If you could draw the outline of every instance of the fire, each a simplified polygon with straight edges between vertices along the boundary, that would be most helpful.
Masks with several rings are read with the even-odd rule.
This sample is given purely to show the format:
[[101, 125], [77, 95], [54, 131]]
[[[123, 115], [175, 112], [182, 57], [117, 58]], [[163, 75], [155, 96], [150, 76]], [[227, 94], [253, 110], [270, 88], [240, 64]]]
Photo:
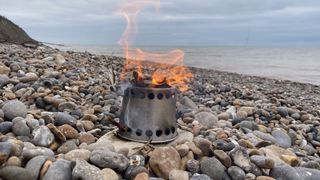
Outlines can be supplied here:
[[188, 88], [187, 83], [193, 76], [186, 66], [183, 65], [184, 53], [182, 50], [177, 49], [170, 51], [172, 52], [162, 54], [146, 52], [139, 48], [133, 49], [130, 48], [134, 37], [137, 32], [137, 17], [143, 8], [149, 5], [154, 5], [158, 9], [160, 4], [160, 0], [126, 0], [119, 13], [126, 19], [127, 25], [125, 30], [123, 33], [119, 43], [122, 47], [124, 52], [125, 58], [124, 70], [123, 71], [120, 78], [123, 80], [127, 79], [131, 75], [127, 73], [135, 69], [136, 75], [138, 80], [142, 80], [145, 78], [143, 70], [143, 62], [149, 61], [158, 63], [152, 68], [156, 69], [152, 72], [151, 79], [151, 83], [155, 85], [167, 84], [173, 87], [177, 87], [182, 91], [186, 91]]

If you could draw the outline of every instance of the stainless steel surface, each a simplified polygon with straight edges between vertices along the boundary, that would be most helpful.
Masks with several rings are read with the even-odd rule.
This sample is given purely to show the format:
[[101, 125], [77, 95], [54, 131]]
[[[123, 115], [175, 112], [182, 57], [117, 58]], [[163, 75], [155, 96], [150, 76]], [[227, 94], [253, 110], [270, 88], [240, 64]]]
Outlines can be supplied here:
[[120, 119], [120, 123], [118, 135], [123, 138], [130, 140], [141, 142], [147, 142], [151, 140], [151, 143], [158, 143], [167, 142], [173, 140], [177, 135], [176, 110], [176, 90], [173, 88], [156, 88], [134, 87], [134, 86], [126, 89], [123, 99]]

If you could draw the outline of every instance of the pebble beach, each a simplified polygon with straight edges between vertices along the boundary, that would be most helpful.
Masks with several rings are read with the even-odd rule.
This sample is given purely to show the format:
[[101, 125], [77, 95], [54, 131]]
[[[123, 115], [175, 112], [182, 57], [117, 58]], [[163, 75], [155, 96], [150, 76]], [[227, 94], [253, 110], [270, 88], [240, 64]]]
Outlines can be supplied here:
[[46, 46], [40, 46], [34, 49], [12, 44], [0, 44], [0, 178], [4, 180], [117, 180], [121, 179], [140, 180], [158, 180], [162, 179], [179, 180], [270, 180], [274, 179], [289, 180], [315, 180], [320, 178], [320, 86], [283, 80], [272, 79], [190, 67], [194, 77], [189, 85], [189, 90], [178, 94], [176, 107], [179, 136], [171, 143], [154, 144], [126, 141], [117, 137], [116, 133], [121, 109], [122, 97], [118, 92], [119, 77], [124, 61], [121, 57], [93, 54], [85, 52], [62, 51]]

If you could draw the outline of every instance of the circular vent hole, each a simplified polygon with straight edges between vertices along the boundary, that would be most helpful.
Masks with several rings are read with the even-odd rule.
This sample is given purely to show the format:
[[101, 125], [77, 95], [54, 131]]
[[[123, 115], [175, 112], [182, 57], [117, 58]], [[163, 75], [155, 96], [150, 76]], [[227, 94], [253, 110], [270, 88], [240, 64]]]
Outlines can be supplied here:
[[162, 130], [158, 130], [157, 129], [156, 134], [159, 138], [162, 134], [163, 133]]
[[131, 95], [134, 96], [135, 94], [134, 90], [132, 88], [131, 90]]
[[153, 134], [154, 133], [150, 130], [148, 130], [147, 129], [146, 134], [147, 137], [151, 137]]
[[139, 136], [143, 135], [142, 134], [142, 130], [141, 129], [137, 129], [136, 131], [136, 135]]
[[157, 98], [161, 100], [162, 98], [163, 100], [163, 94], [161, 93], [160, 92], [157, 96]]
[[149, 93], [148, 96], [149, 99], [154, 99], [155, 97], [154, 93]]
[[174, 134], [176, 129], [174, 128], [176, 127], [171, 127], [171, 131], [173, 135]]
[[141, 92], [140, 91], [139, 96], [142, 100], [143, 99], [145, 98], [145, 93]]
[[166, 92], [166, 95], [165, 95], [168, 100], [171, 96], [171, 92]]
[[167, 135], [171, 134], [170, 133], [170, 129], [168, 128], [166, 128], [165, 133]]
[[130, 132], [128, 133], [132, 132], [132, 129], [131, 128], [127, 128], [127, 132]]

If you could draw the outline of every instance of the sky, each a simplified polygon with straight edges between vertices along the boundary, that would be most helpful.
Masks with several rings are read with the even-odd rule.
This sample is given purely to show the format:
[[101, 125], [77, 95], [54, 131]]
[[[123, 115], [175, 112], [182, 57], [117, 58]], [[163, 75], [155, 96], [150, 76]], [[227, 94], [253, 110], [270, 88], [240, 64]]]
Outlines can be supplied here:
[[[220, 45], [235, 46], [320, 46], [320, 0], [162, 0], [158, 11], [152, 6], [145, 8], [138, 17], [138, 32], [133, 43], [137, 45], [165, 45], [196, 46]], [[123, 0], [0, 0], [0, 14], [5, 16], [23, 28], [34, 39], [45, 42], [68, 44], [97, 44], [116, 45], [126, 27], [126, 20], [118, 13]]]

